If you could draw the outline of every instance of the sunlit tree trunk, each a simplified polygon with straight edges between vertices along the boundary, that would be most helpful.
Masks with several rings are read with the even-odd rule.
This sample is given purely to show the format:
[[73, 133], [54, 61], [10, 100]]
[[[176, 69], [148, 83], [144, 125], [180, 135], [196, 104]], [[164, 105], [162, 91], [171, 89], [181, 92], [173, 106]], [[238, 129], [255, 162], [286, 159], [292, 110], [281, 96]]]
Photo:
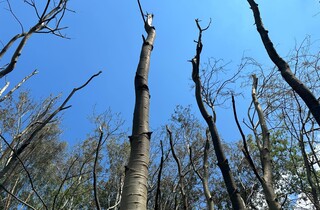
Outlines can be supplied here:
[[149, 130], [149, 102], [150, 98], [148, 84], [148, 77], [150, 62], [150, 57], [155, 37], [155, 28], [151, 26], [153, 15], [147, 15], [147, 19], [145, 21], [145, 29], [148, 35], [146, 39], [144, 38], [138, 66], [135, 78], [135, 87], [136, 99], [134, 111], [132, 135], [130, 138], [131, 150], [128, 164], [126, 168], [125, 179], [123, 189], [122, 199], [120, 205], [120, 209], [124, 210], [137, 209], [141, 210], [147, 208], [147, 183], [149, 159], [149, 146], [151, 134]]

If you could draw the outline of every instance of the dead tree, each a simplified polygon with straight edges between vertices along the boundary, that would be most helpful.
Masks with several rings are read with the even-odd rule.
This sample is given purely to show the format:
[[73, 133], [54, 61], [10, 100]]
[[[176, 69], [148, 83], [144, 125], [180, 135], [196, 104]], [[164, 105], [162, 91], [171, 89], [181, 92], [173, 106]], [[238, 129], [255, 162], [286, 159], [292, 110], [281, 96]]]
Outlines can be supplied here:
[[196, 20], [197, 26], [199, 30], [199, 34], [197, 44], [195, 57], [191, 60], [192, 66], [192, 78], [195, 84], [195, 94], [197, 103], [200, 111], [203, 117], [208, 125], [212, 140], [216, 156], [217, 156], [218, 165], [222, 173], [224, 180], [232, 205], [234, 210], [241, 210], [246, 209], [245, 204], [238, 190], [227, 159], [224, 153], [219, 135], [216, 127], [215, 120], [208, 112], [203, 102], [202, 97], [202, 87], [200, 78], [199, 73], [200, 59], [200, 55], [203, 47], [202, 40], [202, 32], [206, 30], [209, 26], [206, 28], [201, 28], [198, 20]]
[[149, 111], [150, 97], [148, 83], [148, 77], [150, 62], [150, 57], [155, 37], [155, 29], [152, 25], [153, 15], [148, 13], [145, 20], [145, 15], [143, 14], [139, 0], [138, 1], [141, 14], [144, 21], [145, 30], [147, 33], [147, 38], [143, 37], [143, 43], [141, 51], [140, 58], [135, 78], [135, 104], [133, 120], [132, 134], [129, 138], [130, 140], [131, 150], [128, 164], [126, 167], [122, 198], [120, 205], [120, 209], [124, 210], [135, 209], [147, 209], [147, 184], [149, 160], [149, 149], [151, 134], [149, 130]]

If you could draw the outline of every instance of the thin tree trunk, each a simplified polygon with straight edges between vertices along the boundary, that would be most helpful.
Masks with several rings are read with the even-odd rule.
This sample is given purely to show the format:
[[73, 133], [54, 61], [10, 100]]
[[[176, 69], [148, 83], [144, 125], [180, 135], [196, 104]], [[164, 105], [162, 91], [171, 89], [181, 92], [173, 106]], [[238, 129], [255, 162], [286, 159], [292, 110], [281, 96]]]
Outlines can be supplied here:
[[160, 164], [158, 176], [157, 183], [157, 187], [155, 199], [155, 205], [154, 210], [162, 210], [161, 193], [161, 179], [163, 166], [164, 160], [164, 154], [162, 141], [160, 139], [161, 155]]
[[195, 90], [196, 100], [200, 111], [203, 117], [208, 125], [217, 159], [219, 167], [222, 173], [227, 190], [229, 196], [234, 210], [241, 210], [246, 209], [245, 204], [238, 190], [231, 171], [227, 160], [224, 153], [219, 135], [214, 121], [212, 116], [207, 111], [202, 100], [201, 93], [201, 83], [199, 74], [200, 56], [202, 49], [202, 41], [201, 39], [202, 35], [202, 31], [207, 30], [201, 28], [197, 19], [196, 21], [199, 31], [199, 35], [197, 44], [196, 53], [195, 57], [191, 60], [193, 68], [192, 73], [192, 78], [195, 84]]
[[260, 12], [258, 8], [258, 4], [256, 4], [254, 0], [247, 0], [250, 5], [253, 12], [256, 26], [266, 50], [270, 58], [273, 62], [278, 68], [283, 78], [292, 88], [302, 99], [308, 107], [318, 124], [320, 126], [320, 103], [317, 99], [313, 94], [310, 89], [293, 74], [288, 63], [281, 58], [274, 47], [272, 42], [269, 37], [268, 32], [264, 27], [260, 16]]
[[[135, 78], [135, 87], [136, 99], [134, 111], [132, 135], [130, 139], [131, 150], [128, 164], [126, 168], [122, 199], [120, 205], [120, 209], [123, 210], [137, 209], [142, 210], [147, 208], [147, 184], [149, 160], [149, 149], [151, 133], [149, 130], [149, 104], [150, 98], [148, 84], [148, 77], [150, 62], [150, 57], [155, 37], [155, 28], [151, 26], [153, 15], [149, 14], [145, 22], [145, 29], [148, 35], [146, 40], [143, 36], [143, 43], [138, 66]], [[144, 18], [141, 7], [139, 3], [141, 13], [143, 18]]]
[[300, 147], [303, 159], [306, 172], [308, 182], [310, 186], [311, 190], [312, 200], [313, 198], [312, 202], [314, 205], [316, 210], [320, 210], [320, 205], [318, 193], [313, 179], [312, 176], [311, 168], [307, 153], [306, 152], [306, 151], [303, 139], [303, 135], [302, 131], [300, 132], [299, 147]]
[[[277, 200], [277, 197], [274, 190], [273, 185], [272, 162], [270, 151], [271, 151], [270, 135], [262, 108], [259, 102], [257, 97], [256, 92], [258, 81], [257, 77], [253, 74], [252, 96], [252, 100], [253, 102], [258, 115], [259, 121], [260, 126], [262, 131], [262, 145], [258, 144], [258, 148], [260, 153], [260, 157], [263, 173], [263, 179], [259, 179], [263, 188], [263, 191], [265, 195], [269, 209], [278, 210], [276, 209], [281, 209], [281, 206]], [[256, 140], [259, 141], [259, 139]]]
[[192, 158], [192, 149], [193, 148], [189, 147], [190, 154], [189, 152], [190, 159], [193, 169], [197, 175], [200, 179], [202, 183], [204, 194], [206, 198], [207, 205], [207, 209], [210, 210], [214, 210], [214, 203], [211, 194], [208, 182], [209, 178], [209, 172], [208, 170], [209, 166], [208, 159], [208, 155], [210, 147], [209, 132], [208, 128], [206, 131], [206, 140], [204, 149], [203, 160], [203, 164], [202, 168], [203, 172], [203, 174], [202, 176], [196, 168]]
[[184, 182], [184, 176], [182, 170], [181, 162], [179, 158], [177, 156], [174, 149], [173, 141], [172, 137], [172, 133], [168, 126], [166, 126], [167, 133], [169, 134], [169, 138], [171, 151], [174, 158], [177, 164], [178, 169], [179, 181], [179, 185], [182, 198], [183, 202], [183, 208], [184, 210], [188, 210], [189, 209], [188, 204], [187, 195], [186, 197]]

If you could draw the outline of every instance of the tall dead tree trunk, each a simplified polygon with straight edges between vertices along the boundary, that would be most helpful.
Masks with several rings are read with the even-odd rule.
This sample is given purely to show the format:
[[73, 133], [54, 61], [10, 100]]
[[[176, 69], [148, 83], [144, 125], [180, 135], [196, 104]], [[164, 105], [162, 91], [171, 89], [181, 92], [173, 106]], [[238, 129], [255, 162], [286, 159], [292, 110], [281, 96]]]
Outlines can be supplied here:
[[197, 43], [196, 54], [194, 58], [191, 61], [193, 67], [192, 72], [192, 78], [195, 84], [195, 94], [197, 103], [200, 111], [203, 117], [208, 125], [212, 140], [219, 167], [222, 173], [227, 190], [229, 196], [234, 210], [241, 210], [246, 209], [245, 204], [238, 190], [231, 171], [228, 162], [224, 153], [219, 135], [215, 124], [215, 120], [213, 118], [206, 109], [202, 99], [201, 92], [202, 87], [201, 86], [201, 82], [199, 74], [200, 56], [202, 49], [202, 32], [208, 28], [202, 29], [199, 24], [197, 19], [196, 21], [199, 31], [199, 35]]
[[135, 87], [136, 99], [134, 111], [133, 121], [132, 136], [129, 137], [130, 139], [131, 150], [128, 164], [126, 167], [125, 177], [123, 189], [122, 198], [120, 205], [120, 209], [123, 210], [137, 209], [142, 210], [147, 208], [147, 184], [149, 160], [149, 149], [151, 133], [149, 130], [149, 104], [150, 98], [148, 84], [148, 77], [150, 62], [150, 57], [155, 37], [155, 28], [151, 25], [153, 16], [154, 15], [148, 14], [146, 21], [145, 19], [139, 1], [138, 1], [141, 13], [145, 23], [145, 30], [147, 33], [147, 39], [143, 38], [143, 43], [138, 66], [135, 78]]
[[247, 0], [250, 5], [253, 12], [254, 17], [256, 26], [261, 38], [265, 48], [270, 58], [273, 62], [278, 68], [283, 78], [291, 87], [302, 99], [308, 107], [310, 111], [319, 125], [320, 125], [320, 103], [308, 87], [293, 74], [288, 63], [281, 58], [274, 47], [272, 42], [269, 37], [268, 32], [264, 27], [260, 16], [260, 12], [258, 6], [254, 0]]

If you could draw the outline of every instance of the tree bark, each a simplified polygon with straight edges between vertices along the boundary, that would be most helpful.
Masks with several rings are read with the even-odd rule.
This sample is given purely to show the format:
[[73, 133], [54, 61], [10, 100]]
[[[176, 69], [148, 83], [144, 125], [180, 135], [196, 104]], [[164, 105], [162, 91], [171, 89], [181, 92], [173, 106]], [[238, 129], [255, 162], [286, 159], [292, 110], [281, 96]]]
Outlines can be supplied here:
[[196, 22], [199, 30], [199, 34], [196, 51], [196, 55], [191, 61], [193, 67], [192, 72], [192, 78], [195, 84], [195, 93], [196, 99], [199, 109], [209, 128], [213, 144], [219, 167], [222, 173], [227, 190], [229, 196], [234, 210], [238, 210], [247, 209], [243, 200], [238, 190], [231, 171], [227, 160], [224, 153], [219, 135], [214, 121], [212, 116], [207, 111], [202, 100], [201, 93], [201, 82], [199, 74], [200, 56], [203, 47], [201, 37], [202, 39], [202, 31], [207, 30], [201, 28], [197, 19]]
[[155, 28], [151, 26], [153, 15], [149, 14], [145, 22], [145, 29], [148, 35], [146, 40], [143, 36], [143, 43], [138, 66], [135, 78], [135, 88], [136, 98], [133, 120], [132, 136], [129, 137], [130, 139], [131, 150], [128, 164], [126, 168], [125, 178], [124, 182], [122, 198], [120, 205], [120, 209], [123, 210], [137, 209], [142, 210], [147, 208], [147, 184], [149, 160], [149, 148], [151, 133], [149, 130], [149, 104], [150, 98], [148, 84], [148, 77], [150, 62], [150, 57], [155, 37]]
[[258, 4], [256, 4], [254, 0], [247, 0], [250, 5], [253, 12], [256, 26], [261, 38], [265, 48], [270, 58], [273, 62], [278, 68], [283, 78], [292, 88], [302, 99], [308, 107], [318, 124], [320, 126], [320, 103], [317, 99], [313, 94], [310, 89], [293, 74], [288, 63], [281, 58], [274, 47], [272, 42], [269, 37], [268, 32], [264, 27], [260, 16], [260, 12], [258, 8]]
[[[252, 75], [253, 79], [252, 92], [252, 100], [254, 104], [255, 109], [257, 112], [259, 120], [259, 122], [262, 132], [262, 145], [258, 144], [258, 148], [260, 153], [260, 157], [263, 173], [263, 178], [258, 180], [260, 181], [263, 188], [263, 192], [264, 192], [269, 209], [277, 210], [277, 209], [281, 210], [281, 206], [277, 200], [277, 197], [273, 187], [272, 161], [271, 155], [270, 152], [271, 150], [270, 135], [269, 131], [262, 108], [258, 100], [256, 93], [258, 81], [257, 77], [254, 75]], [[256, 140], [259, 141], [259, 139]]]

